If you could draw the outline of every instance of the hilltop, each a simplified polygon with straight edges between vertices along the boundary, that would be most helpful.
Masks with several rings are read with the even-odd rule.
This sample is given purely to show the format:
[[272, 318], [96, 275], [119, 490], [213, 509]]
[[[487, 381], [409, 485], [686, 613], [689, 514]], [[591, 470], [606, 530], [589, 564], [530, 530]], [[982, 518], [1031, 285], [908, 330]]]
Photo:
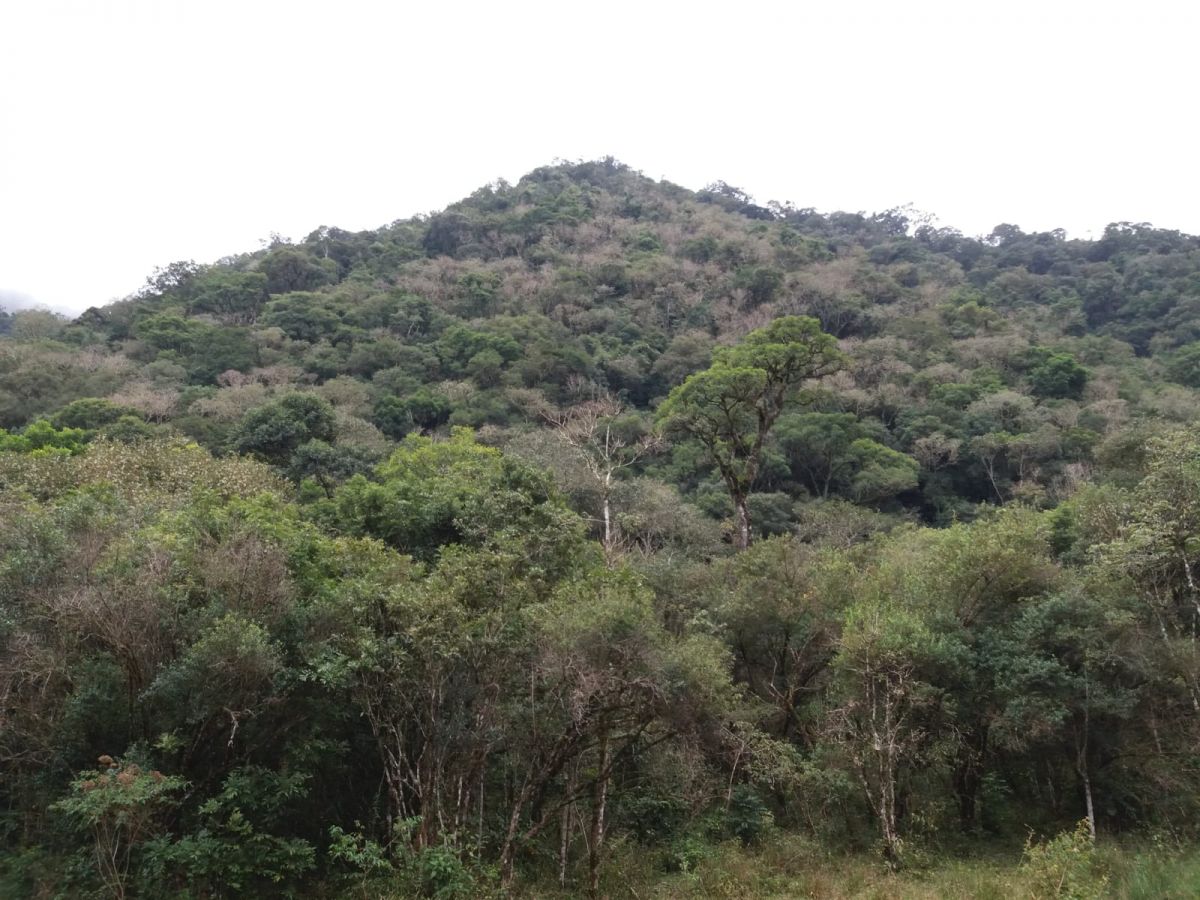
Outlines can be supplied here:
[[[61, 411], [74, 400], [100, 398], [155, 425], [167, 424], [220, 453], [234, 447], [238, 425], [249, 410], [294, 389], [313, 392], [332, 403], [341, 424], [331, 479], [360, 469], [406, 433], [466, 424], [502, 445], [546, 420], [536, 411], [600, 393], [615, 396], [632, 411], [649, 411], [690, 374], [707, 366], [714, 350], [783, 315], [814, 316], [850, 357], [845, 370], [824, 381], [806, 409], [784, 419], [755, 489], [767, 532], [792, 527], [794, 501], [834, 496], [938, 523], [971, 516], [976, 505], [1032, 496], [1050, 504], [1097, 466], [1121, 467], [1122, 435], [1194, 418], [1200, 368], [1200, 238], [1139, 224], [1115, 223], [1096, 241], [1069, 240], [1060, 232], [1029, 234], [1003, 224], [982, 240], [908, 220], [904, 211], [826, 214], [778, 203], [762, 206], [723, 182], [699, 192], [652, 180], [611, 159], [539, 168], [514, 184], [491, 184], [440, 212], [353, 234], [331, 226], [208, 266], [180, 262], [156, 271], [140, 294], [65, 323], [37, 313], [17, 313], [0, 372], [0, 426], [14, 429], [46, 415], [83, 426], [104, 424]], [[646, 462], [646, 473], [680, 488], [693, 502], [719, 518], [727, 512], [709, 469], [679, 450]], [[849, 447], [869, 440], [884, 472], [865, 481]]]

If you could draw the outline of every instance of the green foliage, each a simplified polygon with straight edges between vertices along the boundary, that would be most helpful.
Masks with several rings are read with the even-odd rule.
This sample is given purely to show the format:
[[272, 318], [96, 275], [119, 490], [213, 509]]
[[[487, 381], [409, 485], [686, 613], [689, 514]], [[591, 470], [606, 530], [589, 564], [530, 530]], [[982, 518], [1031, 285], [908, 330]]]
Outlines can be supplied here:
[[454, 900], [469, 897], [474, 893], [474, 881], [457, 855], [447, 848], [429, 848], [419, 854], [416, 864], [422, 896], [437, 900]]
[[856, 470], [851, 480], [850, 491], [855, 500], [862, 503], [878, 502], [917, 487], [919, 466], [911, 457], [866, 438], [860, 438], [850, 445], [849, 454]]
[[272, 693], [273, 683], [283, 670], [283, 661], [278, 647], [273, 644], [267, 631], [260, 625], [231, 612], [200, 632], [185, 654], [156, 679], [150, 690], [152, 696], [175, 699], [183, 708], [185, 718], [191, 723], [201, 723], [227, 709], [250, 714]]
[[1068, 354], [1051, 352], [1038, 348], [1028, 375], [1029, 380], [1034, 393], [1042, 397], [1057, 398], [1079, 398], [1088, 380], [1088, 371]]
[[402, 399], [398, 397], [385, 397], [375, 407], [375, 418], [382, 430], [391, 437], [399, 439], [414, 429], [430, 430], [444, 424], [450, 415], [451, 409], [450, 403], [443, 397], [426, 389], [421, 389]]
[[303, 794], [303, 778], [278, 774], [255, 767], [241, 767], [228, 775], [220, 792], [199, 806], [197, 829], [174, 840], [161, 837], [147, 844], [141, 878], [148, 893], [175, 897], [240, 896], [259, 897], [292, 895], [316, 864], [315, 849], [304, 839], [278, 837], [263, 829], [285, 824], [281, 815], [291, 800]]
[[336, 437], [335, 420], [332, 407], [327, 401], [313, 394], [289, 394], [281, 399], [250, 410], [231, 436], [232, 446], [240, 452], [252, 454], [265, 460], [279, 464], [286, 463], [294, 452], [310, 441], [332, 442]]
[[209, 384], [217, 380], [218, 376], [229, 371], [238, 372], [248, 370], [259, 361], [258, 351], [246, 333], [219, 328], [208, 328], [195, 335], [185, 362], [189, 378], [196, 383]]
[[739, 270], [735, 278], [735, 284], [746, 292], [749, 305], [756, 306], [771, 302], [776, 296], [784, 284], [784, 273], [778, 269], [766, 266], [758, 266]]
[[[1188, 851], [1123, 852], [1108, 836], [1167, 832], [1186, 849], [1200, 820], [1200, 657], [1195, 643], [1200, 524], [1199, 238], [1123, 222], [1092, 242], [1001, 226], [983, 240], [909, 221], [905, 212], [823, 214], [785, 204], [763, 205], [723, 182], [698, 192], [650, 180], [611, 159], [543, 167], [514, 184], [496, 182], [440, 213], [357, 233], [328, 227], [205, 267], [181, 261], [156, 272], [140, 293], [70, 321], [36, 310], [0, 317], [0, 884], [5, 897], [137, 892], [142, 896], [429, 896], [538, 895], [801, 896], [875, 893], [958, 896], [1087, 895], [1107, 872], [1114, 893], [1191, 896], [1196, 872]], [[1051, 834], [1086, 814], [1104, 840], [1099, 850], [1075, 833], [1016, 854], [1029, 825]], [[86, 772], [98, 746], [123, 754], [111, 771]], [[874, 856], [833, 853], [881, 844], [891, 876]], [[987, 860], [936, 855], [987, 844]]]
[[[339, 826], [335, 825], [329, 829], [330, 842], [328, 853], [331, 860], [366, 875], [380, 875], [392, 873], [394, 868], [383, 846], [367, 837], [360, 830], [349, 834]], [[362, 823], [355, 823], [360, 829]]]
[[54, 414], [50, 423], [59, 428], [71, 428], [89, 430], [94, 430], [114, 423], [123, 416], [135, 414], [133, 410], [118, 405], [108, 400], [97, 398], [81, 398], [68, 404]]
[[547, 478], [494, 449], [477, 443], [470, 429], [456, 428], [446, 441], [411, 434], [378, 470], [378, 483], [358, 475], [338, 490], [324, 513], [349, 533], [370, 535], [421, 558], [432, 558], [444, 545], [460, 543], [478, 547], [499, 547], [512, 540], [527, 548], [529, 564], [560, 570], [572, 555], [580, 540], [581, 523], [567, 508]]
[[148, 317], [140, 321], [135, 330], [136, 336], [150, 346], [161, 351], [175, 351], [179, 353], [189, 353], [193, 348], [197, 335], [205, 329], [201, 323], [186, 318], [176, 313], [162, 312]]
[[1172, 381], [1192, 387], [1200, 387], [1200, 340], [1179, 348], [1169, 359], [1166, 366], [1167, 377]]
[[1066, 831], [1043, 843], [1035, 843], [1031, 836], [1026, 842], [1022, 866], [1030, 875], [1034, 892], [1031, 896], [1039, 898], [1068, 898], [1072, 900], [1095, 900], [1108, 895], [1109, 876], [1104, 872], [1086, 821], [1078, 823], [1073, 831]]
[[291, 339], [315, 343], [323, 336], [335, 330], [341, 324], [341, 315], [332, 298], [326, 295], [307, 292], [291, 292], [274, 297], [268, 305], [263, 320], [265, 325], [277, 327]]
[[774, 424], [789, 403], [795, 402], [800, 385], [806, 380], [833, 373], [843, 360], [831, 336], [822, 332], [817, 321], [811, 318], [785, 317], [751, 333], [738, 345], [717, 351], [712, 367], [691, 377], [674, 389], [658, 409], [658, 416], [667, 432], [693, 438], [704, 447], [725, 483], [738, 515], [739, 546], [746, 547], [750, 540], [750, 525], [746, 499], [760, 471], [764, 444]]
[[211, 314], [228, 323], [254, 323], [267, 299], [268, 277], [258, 272], [241, 272], [218, 269], [212, 269], [190, 282], [187, 293], [190, 312]]
[[164, 807], [174, 802], [173, 796], [187, 785], [180, 777], [162, 775], [158, 770], [145, 771], [138, 765], [105, 755], [99, 758], [102, 769], [83, 771], [71, 782], [69, 795], [53, 805], [78, 828], [91, 833], [93, 840], [93, 858], [96, 871], [107, 891], [117, 898], [125, 897], [129, 887], [130, 870], [143, 846], [153, 837]]
[[773, 825], [773, 816], [763, 801], [752, 789], [745, 786], [740, 786], [732, 792], [726, 816], [727, 826], [732, 834], [746, 845], [751, 845], [760, 842]]
[[319, 261], [300, 251], [283, 245], [271, 250], [261, 261], [262, 282], [267, 292], [273, 295], [299, 291], [309, 291], [334, 281], [336, 277], [337, 266], [329, 260]]
[[832, 492], [844, 493], [850, 491], [850, 483], [857, 460], [851, 446], [855, 441], [866, 438], [873, 433], [870, 427], [849, 413], [810, 412], [784, 415], [780, 419], [776, 429], [776, 439], [786, 456], [793, 471], [813, 494], [820, 497], [827, 497]]
[[1150, 847], [1137, 847], [1141, 852], [1134, 856], [1117, 857], [1111, 882], [1123, 896], [1135, 900], [1183, 900], [1194, 892], [1194, 887], [1200, 880], [1200, 858], [1156, 834]]
[[46, 420], [37, 420], [18, 433], [9, 435], [0, 428], [0, 452], [10, 452], [42, 456], [74, 455], [82, 451], [86, 440], [86, 433], [83, 428], [56, 427]]
[[143, 421], [140, 417], [131, 415], [122, 415], [115, 422], [100, 429], [99, 436], [102, 440], [123, 443], [135, 443], [141, 441], [154, 439], [162, 434], [163, 430]]
[[438, 340], [435, 348], [442, 366], [449, 375], [467, 375], [472, 360], [483, 358], [493, 362], [497, 369], [521, 355], [520, 343], [510, 337], [476, 330], [460, 325], [453, 325], [444, 332]]
[[306, 479], [313, 479], [325, 492], [328, 496], [332, 496], [334, 486], [344, 482], [354, 476], [369, 473], [378, 459], [377, 454], [366, 448], [358, 447], [334, 446], [320, 440], [311, 440], [295, 448], [288, 465], [288, 475], [293, 481], [300, 482]]

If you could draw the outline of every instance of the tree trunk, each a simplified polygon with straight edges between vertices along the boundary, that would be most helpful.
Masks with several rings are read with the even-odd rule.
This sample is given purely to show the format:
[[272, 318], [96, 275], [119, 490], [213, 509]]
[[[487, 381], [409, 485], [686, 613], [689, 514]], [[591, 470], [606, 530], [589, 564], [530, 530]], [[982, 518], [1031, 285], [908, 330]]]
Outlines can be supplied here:
[[599, 746], [599, 758], [597, 764], [597, 779], [593, 791], [592, 815], [590, 832], [589, 861], [589, 896], [593, 898], [598, 897], [600, 863], [605, 831], [605, 816], [607, 795], [609, 756], [609, 736], [607, 726], [602, 733]]
[[610, 485], [606, 479], [603, 497], [603, 546], [606, 557], [611, 563], [615, 553], [615, 536], [612, 523]]
[[958, 802], [960, 830], [966, 833], [972, 831], [975, 827], [979, 781], [973, 765], [961, 763], [954, 776]]
[[978, 810], [978, 798], [982, 783], [984, 759], [987, 751], [987, 731], [985, 726], [978, 734], [968, 733], [958, 752], [954, 770], [953, 780], [958, 802], [961, 831], [968, 832], [975, 828]]
[[1088, 749], [1090, 733], [1090, 683], [1086, 668], [1084, 674], [1085, 701], [1081, 735], [1077, 735], [1077, 758], [1076, 767], [1084, 788], [1087, 818], [1090, 835], [1094, 842], [1096, 836], [1096, 824], [1092, 790], [1090, 780], [1088, 762]]
[[1093, 841], [1095, 840], [1097, 831], [1092, 790], [1085, 760], [1080, 769], [1080, 773], [1084, 788], [1087, 818], [1090, 834]]
[[894, 870], [900, 868], [901, 844], [896, 814], [895, 795], [895, 785], [891, 782], [880, 785], [880, 799], [878, 812], [880, 820], [883, 842], [883, 855], [889, 867]]
[[512, 883], [514, 872], [515, 845], [521, 812], [521, 805], [514, 804], [510, 812], [510, 817], [501, 851], [499, 863], [502, 885], [508, 887]]
[[[565, 888], [570, 847], [570, 833], [573, 826], [574, 802], [564, 804], [561, 812], [560, 827], [559, 872], [559, 886]], [[576, 787], [577, 770], [573, 769], [568, 774], [566, 790], [567, 796], [574, 796]]]
[[751, 528], [746, 496], [734, 496], [734, 501], [736, 512], [736, 523], [735, 546], [741, 550], [747, 549], [751, 542]]
[[561, 809], [559, 860], [558, 878], [560, 887], [565, 888], [570, 836], [571, 820], [570, 815], [572, 807], [568, 804]]

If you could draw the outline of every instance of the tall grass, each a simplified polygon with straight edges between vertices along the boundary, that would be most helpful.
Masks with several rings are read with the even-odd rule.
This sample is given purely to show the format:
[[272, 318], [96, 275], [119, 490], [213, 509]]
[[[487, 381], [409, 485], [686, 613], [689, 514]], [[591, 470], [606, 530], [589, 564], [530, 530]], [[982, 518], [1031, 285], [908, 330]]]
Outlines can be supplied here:
[[[783, 900], [787, 898], [813, 898], [819, 900], [1034, 900], [1079, 897], [1069, 880], [1056, 892], [1028, 865], [1022, 865], [1021, 851], [1008, 845], [998, 848], [983, 843], [955, 851], [955, 855], [921, 854], [914, 867], [892, 874], [874, 853], [833, 853], [802, 837], [777, 833], [757, 848], [746, 848], [734, 841], [708, 846], [690, 871], [667, 871], [671, 862], [665, 853], [629, 845], [617, 848], [605, 867], [600, 894], [612, 900]], [[1200, 897], [1200, 848], [1163, 848], [1102, 843], [1096, 850], [1096, 868], [1109, 876], [1100, 896], [1128, 900], [1193, 900]], [[584, 895], [580, 885], [560, 886], [549, 879], [525, 882], [521, 891], [522, 896], [561, 900]]]

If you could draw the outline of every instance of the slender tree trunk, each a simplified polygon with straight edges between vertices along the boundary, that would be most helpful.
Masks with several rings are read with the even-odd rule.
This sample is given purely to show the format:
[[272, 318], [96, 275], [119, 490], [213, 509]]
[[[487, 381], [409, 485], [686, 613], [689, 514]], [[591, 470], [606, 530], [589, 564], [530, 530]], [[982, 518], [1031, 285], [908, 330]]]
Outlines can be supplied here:
[[1077, 738], [1077, 760], [1076, 767], [1084, 788], [1087, 818], [1091, 839], [1095, 840], [1097, 832], [1093, 798], [1088, 763], [1088, 749], [1090, 734], [1090, 682], [1085, 668], [1084, 673], [1085, 702], [1081, 736]]
[[607, 796], [609, 756], [609, 729], [605, 727], [601, 735], [599, 747], [599, 758], [597, 764], [597, 779], [593, 791], [592, 815], [590, 832], [589, 861], [589, 895], [593, 898], [598, 896], [601, 855], [605, 832], [605, 817]]
[[611, 563], [615, 553], [615, 537], [612, 520], [611, 509], [611, 475], [606, 480], [603, 493], [603, 546], [606, 557]]
[[897, 827], [894, 818], [893, 812], [886, 803], [880, 808], [880, 814], [883, 836], [883, 855], [889, 867], [894, 870], [899, 868], [900, 863], [899, 840]]
[[511, 810], [508, 824], [499, 860], [502, 885], [506, 887], [512, 884], [514, 872], [514, 866], [515, 846], [523, 803], [514, 802]]
[[[570, 834], [573, 824], [574, 802], [564, 805], [561, 812], [560, 827], [559, 872], [559, 886], [565, 888], [570, 846]], [[574, 767], [568, 774], [567, 787], [567, 795], [575, 795], [577, 773]]]
[[879, 812], [884, 845], [884, 856], [890, 868], [895, 869], [899, 868], [901, 842], [899, 836], [896, 793], [897, 789], [894, 765], [890, 753], [885, 753], [880, 766]]
[[976, 825], [979, 793], [981, 789], [984, 761], [987, 751], [987, 731], [985, 725], [978, 733], [970, 732], [958, 750], [953, 779], [958, 801], [960, 825], [961, 830], [965, 832], [971, 831]]
[[533, 792], [532, 780], [528, 775], [521, 787], [511, 799], [511, 807], [509, 819], [500, 855], [500, 869], [502, 885], [506, 887], [511, 884], [514, 874], [515, 853], [518, 839], [521, 816], [527, 803]]
[[1097, 833], [1093, 797], [1086, 761], [1085, 759], [1080, 768], [1080, 774], [1083, 784], [1085, 796], [1086, 812], [1090, 835], [1094, 841]]
[[751, 531], [750, 520], [747, 503], [747, 498], [743, 496], [733, 496], [736, 512], [736, 527], [735, 544], [738, 549], [743, 550], [747, 549], [751, 542]]
[[979, 783], [977, 776], [977, 771], [971, 762], [961, 763], [955, 774], [955, 785], [958, 798], [960, 828], [964, 833], [972, 831], [975, 827], [977, 803], [977, 795]]
[[569, 803], [561, 810], [560, 829], [559, 866], [558, 876], [560, 887], [565, 888], [570, 836], [571, 818], [570, 819], [571, 807]]

